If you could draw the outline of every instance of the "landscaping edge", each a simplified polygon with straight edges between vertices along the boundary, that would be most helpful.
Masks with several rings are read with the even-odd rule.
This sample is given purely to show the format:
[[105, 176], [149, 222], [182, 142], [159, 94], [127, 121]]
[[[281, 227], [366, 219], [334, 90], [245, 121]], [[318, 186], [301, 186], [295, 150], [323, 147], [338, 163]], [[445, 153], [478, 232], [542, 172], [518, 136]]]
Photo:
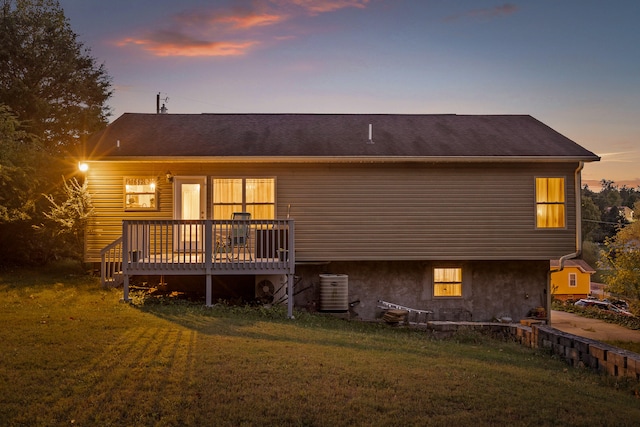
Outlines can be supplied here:
[[530, 348], [546, 350], [564, 360], [570, 365], [576, 367], [586, 367], [605, 374], [618, 377], [625, 377], [640, 380], [640, 354], [625, 350], [594, 340], [566, 333], [541, 323], [537, 324], [532, 322], [530, 325], [516, 324], [469, 322], [444, 322], [432, 321], [427, 324], [429, 330], [439, 333], [453, 333], [461, 329], [477, 329], [504, 337], [510, 337], [520, 344]]

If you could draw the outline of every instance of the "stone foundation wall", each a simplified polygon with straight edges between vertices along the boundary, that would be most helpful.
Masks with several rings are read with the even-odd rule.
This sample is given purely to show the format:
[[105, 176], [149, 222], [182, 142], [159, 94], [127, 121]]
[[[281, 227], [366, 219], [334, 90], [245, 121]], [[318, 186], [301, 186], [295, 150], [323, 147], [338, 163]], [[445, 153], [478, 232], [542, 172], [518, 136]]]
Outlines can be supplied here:
[[[385, 313], [377, 307], [379, 299], [385, 301], [418, 310], [426, 310], [432, 312], [430, 320], [487, 322], [509, 317], [514, 323], [530, 315], [531, 310], [541, 306], [546, 309], [549, 266], [549, 261], [463, 261], [451, 262], [429, 261], [386, 261], [374, 262], [354, 261], [296, 265], [296, 281], [295, 306], [322, 310], [319, 281], [320, 274], [336, 274], [348, 276], [348, 301], [353, 315], [367, 321], [378, 319]], [[453, 266], [462, 268], [462, 297], [435, 297], [433, 290], [433, 267]]]

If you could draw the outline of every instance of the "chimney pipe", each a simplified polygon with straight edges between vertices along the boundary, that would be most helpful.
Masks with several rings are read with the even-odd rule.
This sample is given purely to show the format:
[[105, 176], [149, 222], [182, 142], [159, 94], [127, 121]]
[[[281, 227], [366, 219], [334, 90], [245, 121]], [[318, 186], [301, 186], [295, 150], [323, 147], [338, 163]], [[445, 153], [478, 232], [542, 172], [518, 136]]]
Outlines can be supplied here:
[[158, 93], [156, 99], [156, 114], [159, 114], [160, 112], [160, 93]]

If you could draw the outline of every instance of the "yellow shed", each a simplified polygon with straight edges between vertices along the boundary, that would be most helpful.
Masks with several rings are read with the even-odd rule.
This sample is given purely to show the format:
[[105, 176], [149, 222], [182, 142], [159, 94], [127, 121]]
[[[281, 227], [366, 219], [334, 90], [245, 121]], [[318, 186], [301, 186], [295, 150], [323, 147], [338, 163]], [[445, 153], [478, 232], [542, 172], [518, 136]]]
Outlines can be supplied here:
[[577, 259], [578, 260], [566, 260], [563, 271], [557, 271], [559, 268], [559, 260], [551, 260], [550, 264], [551, 272], [551, 291], [554, 298], [560, 300], [576, 300], [587, 297], [590, 293], [591, 275], [596, 272], [586, 261]]

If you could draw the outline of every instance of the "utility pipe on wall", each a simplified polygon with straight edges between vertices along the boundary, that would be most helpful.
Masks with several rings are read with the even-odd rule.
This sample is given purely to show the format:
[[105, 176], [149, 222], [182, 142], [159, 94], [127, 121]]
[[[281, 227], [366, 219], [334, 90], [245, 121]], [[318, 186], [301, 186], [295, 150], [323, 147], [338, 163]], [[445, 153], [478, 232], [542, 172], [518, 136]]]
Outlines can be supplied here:
[[579, 162], [579, 166], [575, 170], [574, 175], [576, 222], [576, 240], [575, 244], [576, 250], [574, 253], [567, 254], [560, 257], [558, 269], [553, 271], [549, 270], [547, 282], [547, 305], [548, 309], [547, 316], [547, 324], [551, 325], [551, 294], [550, 289], [551, 277], [551, 273], [555, 272], [559, 272], [564, 269], [564, 265], [567, 260], [576, 258], [581, 254], [582, 250], [581, 221], [581, 172], [584, 167], [584, 162]]

